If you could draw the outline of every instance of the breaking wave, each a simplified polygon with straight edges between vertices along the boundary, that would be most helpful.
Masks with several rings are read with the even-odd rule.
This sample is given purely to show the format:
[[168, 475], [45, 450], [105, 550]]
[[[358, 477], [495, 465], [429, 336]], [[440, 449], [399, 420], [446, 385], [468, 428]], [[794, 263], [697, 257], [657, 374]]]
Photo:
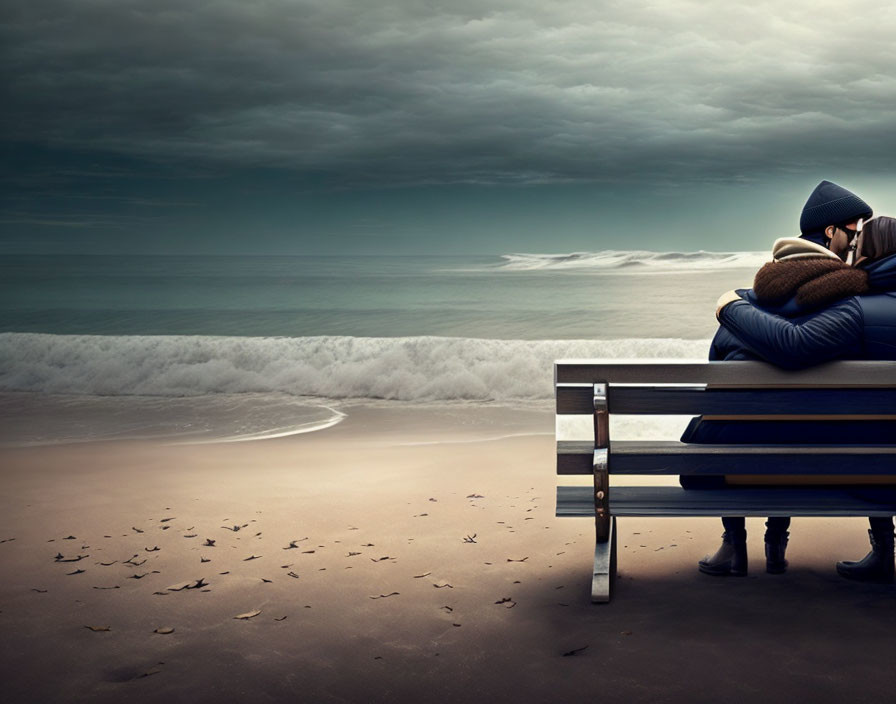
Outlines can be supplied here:
[[225, 393], [276, 393], [325, 399], [367, 398], [419, 402], [454, 400], [495, 401], [551, 399], [553, 392], [552, 365], [556, 358], [706, 358], [710, 341], [677, 339], [555, 340], [534, 341], [433, 337], [371, 338], [336, 336], [285, 338], [186, 336], [86, 336], [25, 333], [0, 333], [0, 390], [108, 396], [132, 395], [178, 397]]
[[607, 250], [599, 252], [580, 252], [564, 254], [536, 254], [518, 253], [502, 255], [503, 262], [496, 269], [500, 271], [568, 270], [588, 270], [603, 271], [640, 269], [652, 272], [669, 272], [705, 269], [759, 268], [771, 258], [768, 252], [676, 252], [620, 251]]

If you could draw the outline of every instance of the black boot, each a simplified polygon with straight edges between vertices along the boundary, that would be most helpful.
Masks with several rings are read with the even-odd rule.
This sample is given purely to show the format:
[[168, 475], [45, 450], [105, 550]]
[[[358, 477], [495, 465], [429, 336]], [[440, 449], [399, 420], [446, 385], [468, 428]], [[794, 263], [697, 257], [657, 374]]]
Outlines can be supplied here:
[[766, 523], [767, 531], [766, 529], [765, 537], [766, 571], [771, 574], [780, 574], [785, 572], [789, 563], [785, 558], [785, 553], [788, 542], [789, 534], [786, 530], [781, 530], [771, 520]]
[[698, 563], [700, 572], [715, 576], [745, 576], [747, 572], [747, 554], [746, 531], [727, 531], [722, 534], [722, 544], [714, 555], [706, 557]]
[[861, 581], [884, 583], [894, 583], [894, 535], [891, 527], [884, 531], [868, 530], [872, 550], [864, 558], [858, 561], [841, 561], [836, 564], [837, 573], [846, 578]]

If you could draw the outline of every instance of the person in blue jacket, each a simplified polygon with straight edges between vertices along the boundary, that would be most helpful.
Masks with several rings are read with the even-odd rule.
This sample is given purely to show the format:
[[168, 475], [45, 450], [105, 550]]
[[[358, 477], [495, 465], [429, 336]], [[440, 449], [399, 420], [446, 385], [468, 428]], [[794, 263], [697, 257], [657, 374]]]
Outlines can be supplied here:
[[[713, 341], [711, 359], [761, 359], [786, 368], [800, 368], [840, 358], [896, 360], [896, 219], [880, 217], [868, 223], [858, 239], [853, 253], [857, 268], [849, 269], [838, 263], [819, 257], [769, 263], [758, 272], [753, 290], [735, 292], [736, 296], [723, 295], [717, 315], [722, 326]], [[841, 576], [862, 581], [894, 582], [894, 538], [892, 517], [869, 517], [871, 550], [862, 560], [837, 562], [837, 571]], [[847, 437], [859, 442], [893, 443], [896, 439], [896, 423], [889, 421], [852, 424], [838, 420], [831, 429], [831, 422], [816, 421], [795, 427], [790, 424], [777, 424], [768, 431], [783, 433], [807, 442], [826, 443]], [[831, 238], [830, 248], [838, 255], [844, 253]]]
[[[766, 272], [769, 285], [765, 292], [777, 304], [777, 313], [804, 314], [841, 298], [866, 291], [844, 276], [842, 261], [848, 258], [851, 245], [856, 242], [861, 220], [873, 216], [871, 208], [861, 198], [832, 182], [822, 181], [811, 193], [802, 211], [800, 225], [805, 251], [795, 246], [796, 240], [786, 241], [781, 258], [794, 263]], [[761, 443], [792, 442], [795, 433], [806, 434], [807, 440], [819, 435], [820, 426], [806, 423], [742, 424], [695, 419], [682, 436], [684, 442], [757, 442]], [[745, 575], [747, 571], [746, 535], [744, 518], [725, 517], [721, 547], [715, 554], [700, 561], [699, 567], [702, 572], [713, 575]], [[785, 572], [787, 565], [785, 555], [790, 521], [789, 517], [771, 517], [765, 525], [766, 570], [773, 573]], [[764, 359], [761, 353], [750, 349], [723, 325], [713, 341], [709, 359]], [[803, 296], [786, 295], [781, 285], [795, 274], [808, 289]], [[750, 292], [732, 292], [719, 299], [723, 307], [743, 295], [749, 300]], [[806, 361], [797, 352], [793, 367], [806, 366]], [[686, 477], [682, 477], [683, 486], [692, 485]], [[823, 432], [822, 438], [831, 438], [830, 432]], [[831, 249], [819, 247], [822, 243]], [[807, 267], [802, 264], [811, 260]]]

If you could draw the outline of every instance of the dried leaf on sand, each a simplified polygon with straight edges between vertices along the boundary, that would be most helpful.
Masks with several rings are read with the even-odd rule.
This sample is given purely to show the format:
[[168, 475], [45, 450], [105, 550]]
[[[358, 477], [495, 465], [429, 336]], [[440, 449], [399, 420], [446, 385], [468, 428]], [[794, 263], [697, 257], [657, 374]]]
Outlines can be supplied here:
[[203, 577], [197, 580], [180, 583], [167, 587], [167, 591], [177, 591], [197, 589], [208, 586], [208, 581], [207, 583]]
[[234, 617], [234, 619], [247, 620], [257, 616], [262, 612], [259, 610], [256, 610], [240, 614]]
[[84, 555], [78, 555], [77, 557], [69, 558], [65, 558], [60, 552], [54, 558], [56, 562], [76, 562], [84, 559], [90, 556], [86, 554]]

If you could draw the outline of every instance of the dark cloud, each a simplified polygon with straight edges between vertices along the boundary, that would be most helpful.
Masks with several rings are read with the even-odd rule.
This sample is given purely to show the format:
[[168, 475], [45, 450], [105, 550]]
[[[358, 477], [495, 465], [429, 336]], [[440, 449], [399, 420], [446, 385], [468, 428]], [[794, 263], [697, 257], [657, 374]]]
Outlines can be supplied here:
[[678, 0], [667, 2], [498, 2], [394, 0], [367, 3], [332, 0], [235, 0], [201, 3], [166, 0], [17, 0], [7, 3], [2, 32], [7, 100], [2, 121], [6, 141], [180, 163], [289, 169], [334, 186], [469, 183], [557, 183], [581, 181], [748, 180], [832, 165], [888, 173], [896, 139], [892, 126], [896, 89], [890, 43], [896, 17], [893, 8], [876, 3], [764, 2], [734, 5]]

